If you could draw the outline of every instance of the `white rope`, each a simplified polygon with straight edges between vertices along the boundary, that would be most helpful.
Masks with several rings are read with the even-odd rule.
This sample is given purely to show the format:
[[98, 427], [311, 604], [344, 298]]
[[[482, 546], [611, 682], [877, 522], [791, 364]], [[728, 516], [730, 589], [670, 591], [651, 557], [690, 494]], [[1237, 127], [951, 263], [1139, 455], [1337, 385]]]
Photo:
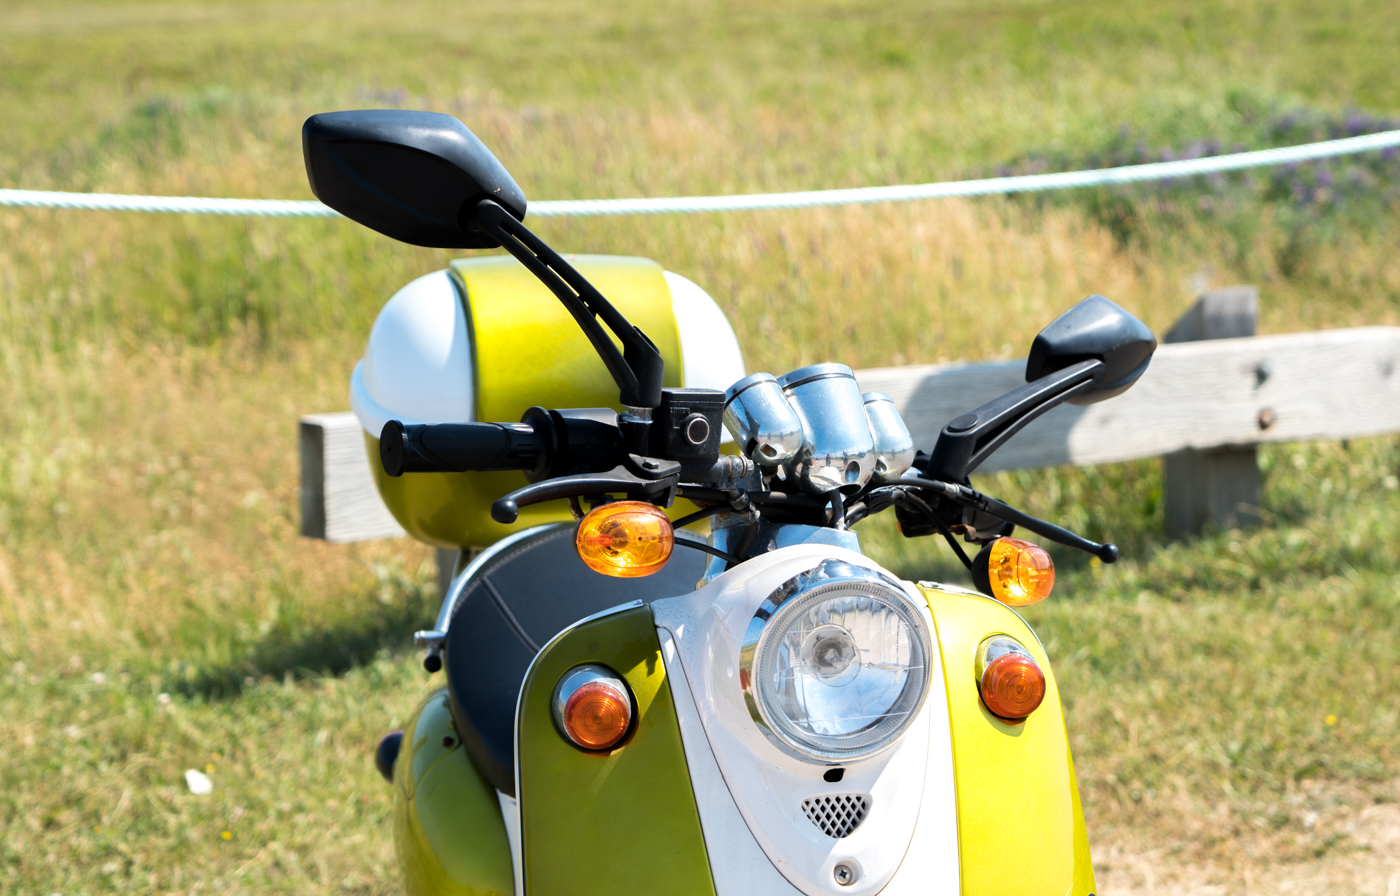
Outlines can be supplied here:
[[321, 217], [338, 216], [337, 212], [316, 201], [239, 199], [224, 199], [36, 191], [0, 189], [0, 205], [80, 209], [252, 216], [304, 216]]
[[[539, 217], [683, 213], [796, 208], [1034, 192], [1152, 181], [1287, 164], [1400, 147], [1400, 129], [1363, 136], [1235, 154], [1086, 171], [1017, 176], [928, 184], [726, 196], [542, 201], [529, 203], [528, 214]], [[338, 213], [317, 201], [197, 198], [33, 191], [0, 189], [0, 205], [84, 209], [231, 215], [335, 217]]]

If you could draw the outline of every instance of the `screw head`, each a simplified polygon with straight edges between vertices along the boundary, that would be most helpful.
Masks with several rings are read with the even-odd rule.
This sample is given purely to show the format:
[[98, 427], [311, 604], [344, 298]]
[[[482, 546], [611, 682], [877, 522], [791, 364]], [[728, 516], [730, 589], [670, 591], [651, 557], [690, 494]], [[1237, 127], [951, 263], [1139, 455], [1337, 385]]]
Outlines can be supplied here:
[[855, 883], [858, 875], [855, 867], [852, 863], [845, 861], [837, 863], [833, 871], [834, 878], [838, 885], [843, 886], [849, 886]]

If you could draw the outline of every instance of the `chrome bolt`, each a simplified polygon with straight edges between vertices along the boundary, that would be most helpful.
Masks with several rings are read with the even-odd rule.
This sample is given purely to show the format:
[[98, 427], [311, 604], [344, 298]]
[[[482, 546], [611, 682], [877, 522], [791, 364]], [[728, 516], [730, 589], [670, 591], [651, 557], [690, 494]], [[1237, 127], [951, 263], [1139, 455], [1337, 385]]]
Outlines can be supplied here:
[[857, 871], [853, 864], [843, 861], [836, 865], [833, 872], [835, 880], [839, 886], [849, 886], [855, 883], [857, 879]]

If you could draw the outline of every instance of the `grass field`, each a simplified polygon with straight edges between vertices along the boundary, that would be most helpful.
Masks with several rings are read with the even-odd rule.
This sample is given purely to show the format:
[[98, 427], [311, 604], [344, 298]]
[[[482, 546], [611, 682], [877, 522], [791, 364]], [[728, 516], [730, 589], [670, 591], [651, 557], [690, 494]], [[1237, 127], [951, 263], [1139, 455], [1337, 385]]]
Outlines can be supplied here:
[[[430, 550], [404, 542], [332, 546], [297, 537], [295, 415], [345, 407], [347, 378], [380, 304], [402, 283], [445, 264], [448, 253], [402, 247], [344, 222], [247, 220], [0, 209], [0, 729], [0, 891], [20, 893], [395, 893], [386, 790], [368, 760], [374, 738], [403, 720], [429, 685], [406, 641], [437, 608]], [[300, 121], [317, 110], [389, 106], [438, 109], [460, 116], [497, 152], [532, 198], [586, 198], [877, 185], [1253, 148], [1400, 125], [1400, 19], [1385, 2], [963, 2], [585, 3], [581, 2], [49, 3], [0, 5], [0, 186], [185, 195], [309, 198], [298, 147]], [[1103, 892], [1395, 892], [1400, 868], [1400, 438], [1265, 448], [1264, 527], [1174, 543], [1164, 539], [1157, 463], [984, 476], [982, 488], [1125, 548], [1125, 561], [1107, 568], [1062, 555], [1059, 594], [1029, 614], [1057, 664]], [[1400, 322], [1400, 169], [1382, 155], [1271, 174], [1042, 198], [708, 216], [535, 222], [563, 250], [647, 255], [705, 285], [735, 321], [751, 369], [778, 372], [822, 359], [866, 366], [1019, 356], [1042, 324], [1087, 292], [1104, 292], [1162, 332], [1205, 285], [1259, 283], [1265, 332]], [[958, 575], [938, 545], [906, 542], [880, 519], [863, 526], [869, 551], [911, 578]], [[215, 792], [192, 797], [184, 770], [208, 769]]]

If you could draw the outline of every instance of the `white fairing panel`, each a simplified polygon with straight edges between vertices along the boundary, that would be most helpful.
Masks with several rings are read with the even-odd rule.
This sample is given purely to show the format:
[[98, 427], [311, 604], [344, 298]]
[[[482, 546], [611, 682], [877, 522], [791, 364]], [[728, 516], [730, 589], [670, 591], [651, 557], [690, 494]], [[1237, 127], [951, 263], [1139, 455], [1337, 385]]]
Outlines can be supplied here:
[[680, 338], [683, 369], [682, 382], [685, 387], [724, 390], [746, 375], [738, 340], [724, 312], [702, 288], [683, 276], [667, 271], [664, 275], [672, 294], [673, 309]]
[[671, 633], [658, 627], [658, 635], [676, 710], [688, 767], [701, 821], [716, 892], [720, 896], [797, 896], [801, 892], [792, 887], [775, 868], [751, 834], [730, 793], [706, 739], [705, 732]]
[[[845, 764], [841, 783], [824, 782], [827, 766], [797, 759], [772, 744], [749, 715], [739, 683], [740, 647], [749, 622], [762, 602], [785, 581], [833, 556], [874, 570], [879, 567], [860, 554], [826, 545], [806, 544], [766, 553], [720, 576], [695, 593], [652, 603], [669, 672], [675, 666], [672, 690], [686, 689], [689, 698], [675, 697], [681, 730], [719, 896], [799, 891], [807, 896], [872, 896], [877, 893], [958, 894], [960, 887], [951, 741], [940, 656], [931, 657], [930, 693], [918, 717], [894, 745], [874, 756]], [[806, 818], [801, 805], [806, 798], [854, 794], [869, 799], [869, 815], [850, 835], [836, 840]], [[836, 883], [834, 869], [842, 861], [859, 869], [857, 881], [845, 887]], [[932, 620], [917, 592], [905, 587], [932, 633]], [[766, 872], [753, 857], [755, 849], [769, 860]], [[717, 787], [708, 771], [711, 763], [725, 786]], [[786, 888], [772, 881], [774, 871], [786, 881]]]
[[522, 853], [520, 839], [520, 817], [518, 800], [498, 790], [496, 791], [511, 853], [515, 896], [523, 896]]
[[377, 437], [391, 418], [410, 424], [419, 423], [469, 422], [474, 420], [473, 354], [464, 307], [448, 272], [443, 270], [417, 278], [398, 291], [381, 311], [372, 328], [364, 359], [356, 366], [351, 379], [351, 405], [365, 431]]

